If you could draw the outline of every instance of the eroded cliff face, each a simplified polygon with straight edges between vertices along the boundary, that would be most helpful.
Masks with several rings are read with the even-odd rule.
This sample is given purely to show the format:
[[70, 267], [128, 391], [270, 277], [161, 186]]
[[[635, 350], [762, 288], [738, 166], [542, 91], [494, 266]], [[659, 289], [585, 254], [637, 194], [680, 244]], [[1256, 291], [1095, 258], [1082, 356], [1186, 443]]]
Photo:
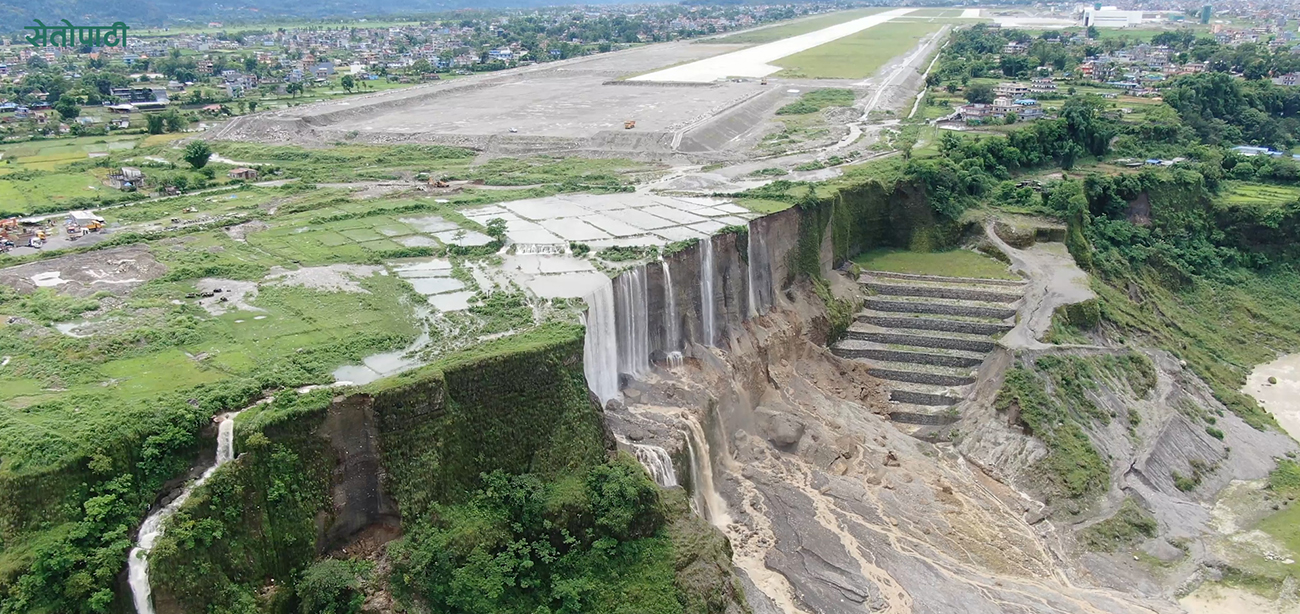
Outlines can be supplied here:
[[[824, 349], [825, 307], [815, 298], [781, 302], [773, 312], [752, 321], [722, 349], [694, 346], [681, 368], [663, 369], [625, 389], [626, 409], [616, 409], [612, 422], [616, 432], [646, 443], [658, 442], [673, 451], [683, 483], [702, 501], [700, 467], [712, 467], [711, 481], [724, 507], [708, 511], [712, 521], [730, 535], [737, 565], [762, 593], [749, 595], [756, 611], [809, 612], [1087, 612], [1176, 611], [1173, 607], [1109, 591], [1075, 586], [1053, 555], [1042, 531], [1024, 520], [1032, 501], [968, 463], [950, 445], [933, 445], [897, 432], [884, 415], [888, 407], [882, 383], [868, 376], [861, 364], [837, 358]], [[810, 289], [795, 287], [793, 296], [812, 296]]]

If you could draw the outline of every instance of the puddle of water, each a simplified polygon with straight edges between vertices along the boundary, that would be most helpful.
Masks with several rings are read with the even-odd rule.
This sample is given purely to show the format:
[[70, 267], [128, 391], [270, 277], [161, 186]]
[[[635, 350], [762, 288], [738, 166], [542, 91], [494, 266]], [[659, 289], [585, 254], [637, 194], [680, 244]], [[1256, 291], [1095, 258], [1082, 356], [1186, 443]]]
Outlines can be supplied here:
[[64, 335], [75, 338], [85, 338], [93, 336], [93, 334], [79, 334], [73, 331], [79, 328], [88, 325], [90, 322], [76, 322], [74, 323], [55, 323], [54, 328]]
[[62, 280], [58, 271], [52, 272], [45, 272], [32, 275], [31, 279], [36, 286], [41, 287], [54, 287], [68, 282], [68, 280]]
[[409, 218], [399, 218], [399, 221], [422, 232], [431, 233], [442, 231], [458, 229], [458, 225], [439, 216], [425, 216], [427, 217]]
[[413, 277], [415, 278], [404, 278], [418, 293], [428, 296], [464, 289], [464, 283], [459, 280], [449, 277]]
[[461, 246], [481, 246], [490, 243], [492, 239], [488, 236], [479, 232], [470, 230], [447, 230], [449, 231], [438, 232], [433, 235], [446, 244], [451, 244]]
[[428, 298], [428, 303], [437, 310], [444, 312], [461, 311], [467, 309], [469, 305], [468, 299], [473, 296], [473, 292], [465, 291], [434, 295]]
[[[1269, 412], [1275, 417], [1284, 430], [1294, 438], [1300, 439], [1300, 353], [1284, 356], [1272, 362], [1258, 365], [1248, 377], [1243, 391], [1256, 399]], [[1276, 378], [1276, 384], [1269, 383], [1270, 378]]]
[[452, 266], [449, 260], [438, 258], [430, 258], [428, 259], [411, 260], [389, 263], [393, 268], [394, 272], [403, 277], [407, 272], [420, 271], [450, 271]]
[[424, 362], [414, 357], [417, 352], [429, 344], [431, 340], [427, 328], [427, 319], [430, 314], [428, 308], [418, 307], [415, 314], [416, 318], [424, 327], [420, 335], [409, 345], [402, 349], [374, 354], [365, 358], [360, 365], [345, 365], [336, 369], [332, 374], [336, 382], [345, 382], [355, 385], [365, 385], [382, 378], [397, 374], [422, 365]]
[[430, 247], [438, 245], [437, 241], [429, 237], [421, 235], [414, 235], [397, 239], [397, 242], [406, 247]]

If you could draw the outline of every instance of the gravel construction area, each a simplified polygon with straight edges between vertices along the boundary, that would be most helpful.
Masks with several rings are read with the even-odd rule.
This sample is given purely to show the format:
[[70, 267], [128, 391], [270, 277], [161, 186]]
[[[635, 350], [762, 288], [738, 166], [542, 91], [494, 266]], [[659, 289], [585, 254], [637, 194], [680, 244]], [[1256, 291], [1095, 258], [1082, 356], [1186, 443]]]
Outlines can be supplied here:
[[139, 286], [164, 274], [167, 268], [156, 261], [144, 246], [137, 245], [69, 255], [7, 268], [0, 269], [0, 282], [10, 286], [21, 292], [31, 292], [38, 288], [52, 288], [63, 294], [84, 297], [103, 291], [122, 296]]
[[[894, 9], [771, 43], [746, 48], [736, 45], [681, 42], [660, 43], [607, 54], [466, 77], [394, 91], [363, 95], [237, 118], [206, 135], [207, 139], [324, 145], [342, 140], [374, 144], [431, 143], [472, 148], [492, 156], [523, 156], [540, 154], [608, 156], [660, 160], [683, 156], [692, 160], [741, 160], [771, 128], [774, 111], [810, 89], [825, 87], [852, 87], [868, 97], [890, 87], [890, 83], [771, 78], [764, 82], [757, 78], [780, 70], [768, 62], [854, 34], [908, 13], [911, 9]], [[912, 49], [898, 49], [901, 58]]]

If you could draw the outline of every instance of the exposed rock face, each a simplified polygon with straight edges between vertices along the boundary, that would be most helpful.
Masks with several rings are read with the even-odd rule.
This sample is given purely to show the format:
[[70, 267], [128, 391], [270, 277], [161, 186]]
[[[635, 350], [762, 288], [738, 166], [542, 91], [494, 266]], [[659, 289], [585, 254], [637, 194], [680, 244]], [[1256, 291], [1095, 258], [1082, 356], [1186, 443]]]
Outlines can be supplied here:
[[[652, 376], [632, 382], [626, 414], [612, 421], [616, 432], [633, 422], [647, 431], [687, 440], [685, 422], [703, 425], [716, 488], [726, 503], [726, 514], [714, 520], [731, 537], [737, 564], [762, 595], [749, 595], [755, 611], [827, 613], [886, 611], [945, 614], [951, 612], [1176, 612], [1174, 604], [1073, 585], [1050, 550], [1051, 525], [1030, 526], [1024, 513], [1035, 506], [960, 457], [950, 446], [929, 444], [899, 433], [882, 415], [889, 407], [883, 384], [867, 375], [865, 365], [837, 358], [816, 341], [824, 341], [825, 314], [819, 299], [785, 298], [815, 296], [808, 288], [796, 287], [789, 293], [780, 293], [774, 312], [750, 321], [720, 349], [691, 346], [686, 365], [672, 372], [658, 366]], [[666, 444], [671, 449], [690, 448], [690, 444]], [[684, 480], [687, 489], [701, 487]]]

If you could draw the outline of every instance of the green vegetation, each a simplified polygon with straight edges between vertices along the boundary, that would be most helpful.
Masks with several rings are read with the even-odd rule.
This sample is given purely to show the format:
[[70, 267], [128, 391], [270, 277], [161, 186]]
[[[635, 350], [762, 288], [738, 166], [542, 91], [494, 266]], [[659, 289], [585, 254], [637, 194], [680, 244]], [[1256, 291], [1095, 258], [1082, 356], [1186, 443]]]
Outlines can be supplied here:
[[1156, 536], [1158, 528], [1157, 521], [1131, 498], [1126, 498], [1116, 512], [1110, 517], [1094, 524], [1080, 532], [1080, 539], [1089, 549], [1106, 552], [1113, 552], [1121, 548], [1134, 546], [1142, 540]]
[[900, 23], [888, 22], [867, 29], [857, 33], [778, 60], [773, 63], [784, 68], [777, 76], [792, 78], [816, 78], [863, 79], [873, 75], [890, 60], [913, 49], [921, 38], [939, 29], [942, 24], [926, 22]]
[[195, 141], [187, 145], [182, 156], [185, 162], [195, 169], [201, 169], [206, 165], [212, 155], [212, 151], [206, 141]]
[[1092, 444], [1079, 422], [1081, 418], [1066, 408], [1048, 394], [1041, 380], [1028, 368], [1019, 366], [1009, 370], [995, 401], [996, 409], [1015, 415], [1028, 432], [1044, 443], [1048, 450], [1047, 456], [1039, 462], [1048, 490], [1066, 497], [1086, 499], [1105, 491], [1109, 486], [1109, 471], [1106, 463]]
[[845, 89], [828, 88], [815, 90], [802, 94], [797, 102], [786, 105], [777, 110], [776, 115], [797, 115], [815, 113], [829, 107], [837, 106], [846, 107], [852, 105], [855, 97], [851, 90]]
[[758, 44], [772, 42], [807, 33], [884, 11], [884, 8], [863, 8], [820, 15], [763, 28], [714, 38], [702, 39], [699, 43], [736, 44]]
[[[682, 494], [662, 492], [631, 456], [606, 457], [602, 416], [589, 402], [581, 364], [582, 328], [570, 325], [551, 325], [470, 348], [422, 369], [383, 380], [345, 398], [326, 388], [301, 395], [285, 394], [240, 416], [236, 440], [241, 457], [215, 474], [174, 517], [154, 551], [155, 589], [183, 604], [239, 611], [266, 599], [288, 610], [311, 611], [322, 603], [349, 612], [367, 570], [352, 562], [312, 563], [316, 518], [330, 506], [326, 487], [339, 459], [319, 433], [331, 426], [326, 416], [373, 415], [388, 491], [401, 507], [404, 536], [386, 547], [394, 570], [388, 579], [404, 606], [418, 601], [448, 612], [510, 612], [565, 611], [666, 612], [707, 611], [691, 604], [736, 602], [738, 591], [729, 576], [727, 542], [690, 514]], [[709, 574], [697, 567], [704, 561], [725, 572]], [[275, 577], [275, 589], [262, 590]]]
[[864, 269], [889, 272], [996, 279], [1015, 280], [1021, 279], [1009, 272], [1005, 264], [982, 254], [964, 249], [926, 253], [895, 249], [876, 249], [862, 254], [854, 258], [854, 262]]
[[359, 614], [364, 600], [364, 595], [361, 590], [363, 582], [372, 570], [373, 565], [368, 563], [330, 559], [325, 559], [313, 565], [306, 570], [296, 588], [298, 599], [301, 605], [300, 610], [303, 614]]
[[654, 246], [613, 246], [601, 250], [595, 255], [604, 260], [611, 262], [623, 262], [641, 260], [648, 258], [652, 258], [659, 253], [659, 249]]
[[441, 612], [510, 612], [529, 614], [539, 611], [682, 613], [675, 589], [671, 542], [665, 533], [665, 515], [658, 488], [635, 460], [625, 454], [610, 463], [596, 465], [585, 472], [544, 482], [533, 475], [509, 476], [499, 471], [484, 476], [483, 487], [458, 506], [434, 506], [426, 517], [407, 522], [406, 537], [391, 546], [397, 595], [408, 599], [416, 597]]

